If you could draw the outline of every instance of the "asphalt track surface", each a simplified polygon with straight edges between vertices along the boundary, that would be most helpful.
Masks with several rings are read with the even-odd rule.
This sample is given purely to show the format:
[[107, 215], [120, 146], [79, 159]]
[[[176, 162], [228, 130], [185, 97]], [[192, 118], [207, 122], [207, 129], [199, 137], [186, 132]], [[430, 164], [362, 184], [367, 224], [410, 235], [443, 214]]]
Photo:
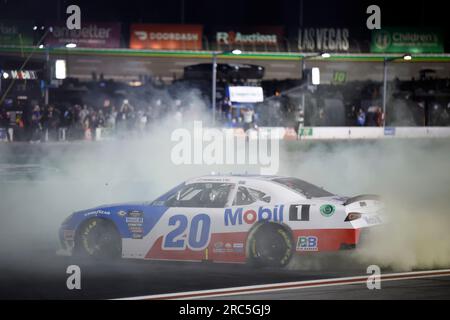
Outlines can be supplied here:
[[[256, 270], [243, 265], [189, 263], [125, 260], [112, 263], [88, 262], [81, 263], [65, 257], [56, 257], [49, 255], [50, 264], [44, 259], [37, 262], [29, 261], [27, 265], [23, 259], [10, 260], [11, 264], [3, 265], [0, 276], [1, 289], [0, 298], [5, 299], [104, 299], [123, 298], [153, 294], [174, 293], [178, 292], [251, 285], [279, 282], [306, 280], [349, 275], [349, 272], [304, 272], [266, 269]], [[73, 264], [79, 265], [81, 270], [81, 290], [68, 290], [66, 286], [66, 280], [68, 276], [66, 272], [67, 267]]]
[[[0, 171], [0, 198], [8, 206], [2, 204], [2, 223], [0, 227], [0, 299], [112, 299], [235, 287], [359, 276], [367, 276], [366, 271], [367, 266], [348, 259], [345, 253], [338, 255], [322, 256], [303, 258], [313, 262], [305, 265], [315, 266], [286, 269], [257, 269], [244, 265], [155, 261], [123, 260], [108, 262], [81, 261], [55, 255], [56, 247], [55, 243], [56, 227], [61, 221], [56, 219], [49, 229], [30, 228], [27, 223], [40, 225], [38, 219], [33, 220], [31, 216], [25, 216], [26, 198], [12, 206], [8, 202], [10, 196], [27, 189], [37, 175], [45, 171], [53, 172], [53, 166], [31, 165], [22, 159], [29, 146], [20, 144], [15, 151], [6, 155], [4, 147], [0, 148], [0, 161], [3, 165]], [[442, 277], [382, 282], [382, 290], [368, 290], [365, 283], [314, 288], [306, 288], [282, 291], [217, 297], [211, 299], [395, 299], [450, 299], [450, 276]], [[81, 290], [68, 290], [66, 283], [68, 276], [67, 267], [74, 264], [81, 267]], [[9, 180], [26, 176], [26, 181], [10, 183]], [[51, 206], [51, 203], [32, 203], [33, 207]], [[25, 224], [24, 229], [20, 231], [13, 228]], [[38, 147], [41, 153], [45, 155], [45, 148]], [[19, 233], [29, 230], [31, 234]], [[8, 221], [7, 216], [15, 217]], [[383, 273], [392, 271], [382, 269]]]
[[293, 290], [244, 295], [237, 295], [222, 297], [212, 297], [211, 300], [221, 299], [236, 300], [329, 300], [334, 300], [338, 299], [347, 300], [389, 300], [393, 299], [398, 300], [430, 299], [437, 300], [448, 300], [450, 291], [450, 276], [446, 277], [441, 277], [421, 279], [411, 279], [399, 281], [385, 282], [381, 281], [381, 288], [377, 290], [369, 290], [365, 283], [338, 286]]
[[[59, 257], [49, 254], [46, 258], [35, 261], [28, 261], [22, 257], [12, 257], [0, 267], [0, 299], [116, 299], [195, 291], [270, 284], [278, 284], [301, 281], [336, 279], [358, 275], [367, 276], [361, 266], [331, 268], [327, 267], [312, 271], [308, 270], [257, 269], [244, 265], [155, 261], [123, 260], [111, 262], [76, 261], [69, 257]], [[390, 281], [381, 281], [381, 290], [369, 290], [364, 283], [275, 291], [270, 291], [263, 293], [243, 294], [209, 297], [205, 299], [253, 300], [290, 299], [450, 299], [450, 276]], [[81, 267], [81, 290], [69, 290], [66, 285], [67, 277], [66, 268], [73, 263]]]
[[324, 300], [328, 299], [333, 300], [364, 300], [393, 299], [397, 300], [416, 299], [420, 290], [420, 299], [448, 300], [448, 289], [450, 282], [450, 269], [441, 269], [440, 270], [412, 271], [404, 273], [385, 273], [379, 276], [379, 284], [374, 288], [372, 278], [365, 276], [342, 277], [290, 282], [283, 282], [277, 283], [203, 290], [132, 297], [123, 298], [118, 300], [238, 300]]
[[[75, 260], [69, 257], [60, 257], [50, 253], [40, 253], [38, 260], [27, 260], [25, 255], [18, 255], [4, 259], [0, 271], [0, 281], [1, 285], [0, 299], [108, 299], [132, 297], [153, 294], [159, 294], [243, 286], [282, 282], [298, 281], [316, 279], [333, 278], [358, 274], [358, 270], [347, 268], [343, 270], [324, 270], [310, 271], [267, 269], [256, 269], [245, 265], [156, 261], [124, 260], [109, 262], [96, 262]], [[68, 290], [66, 284], [67, 276], [66, 271], [67, 267], [74, 264], [79, 266], [81, 270], [81, 290]]]

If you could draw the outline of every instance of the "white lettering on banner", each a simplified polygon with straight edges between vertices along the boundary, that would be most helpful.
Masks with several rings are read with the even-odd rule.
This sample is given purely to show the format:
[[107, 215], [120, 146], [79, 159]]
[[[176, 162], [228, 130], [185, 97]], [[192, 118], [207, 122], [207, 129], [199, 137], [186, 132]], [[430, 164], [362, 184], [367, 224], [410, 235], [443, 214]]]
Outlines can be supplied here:
[[349, 30], [346, 28], [306, 28], [304, 29], [299, 29], [298, 40], [298, 47], [300, 51], [349, 51]]
[[18, 28], [15, 26], [4, 25], [2, 22], [0, 25], [0, 34], [5, 35], [14, 35], [19, 33]]
[[218, 43], [229, 44], [263, 44], [276, 45], [278, 42], [278, 36], [275, 34], [262, 34], [258, 32], [249, 34], [245, 34], [240, 32], [216, 32], [216, 40]]
[[229, 36], [229, 34], [225, 32], [217, 32], [216, 37], [216, 41], [219, 43], [229, 44], [228, 38]]
[[147, 38], [147, 32], [143, 31], [136, 31], [134, 32], [135, 34], [139, 39], [139, 40], [143, 41], [147, 40], [148, 36]]
[[135, 35], [140, 39], [138, 40], [144, 41], [148, 39], [153, 40], [177, 41], [198, 41], [199, 39], [199, 35], [195, 33], [183, 33], [161, 32], [151, 32], [147, 34], [147, 32], [146, 31], [142, 31], [136, 30], [138, 31], [134, 31]]
[[402, 43], [406, 43], [425, 42], [437, 42], [438, 40], [436, 35], [434, 34], [421, 34], [411, 33], [393, 32], [392, 37], [395, 42]]
[[164, 40], [185, 41], [197, 41], [198, 39], [198, 34], [192, 33], [180, 33], [160, 32], [151, 32], [150, 35], [150, 39], [153, 40]]
[[23, 71], [14, 70], [10, 70], [12, 71], [3, 71], [5, 72], [13, 79], [26, 79], [24, 80], [33, 79], [37, 79], [37, 76], [35, 71], [21, 70]]
[[86, 38], [105, 39], [110, 38], [111, 28], [105, 28], [99, 27], [95, 24], [91, 24], [79, 29], [70, 30], [64, 27], [53, 27], [53, 37], [58, 38], [65, 38], [63, 37], [72, 38]]

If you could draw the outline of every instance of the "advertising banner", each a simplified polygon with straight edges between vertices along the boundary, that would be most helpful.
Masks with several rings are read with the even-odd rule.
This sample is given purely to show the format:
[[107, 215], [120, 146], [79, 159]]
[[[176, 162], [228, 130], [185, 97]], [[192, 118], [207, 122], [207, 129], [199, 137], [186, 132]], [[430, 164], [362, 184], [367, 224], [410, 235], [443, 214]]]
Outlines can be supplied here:
[[120, 23], [112, 23], [82, 22], [80, 30], [71, 30], [66, 27], [65, 23], [50, 23], [53, 27], [53, 32], [47, 36], [44, 42], [49, 45], [55, 47], [62, 47], [69, 43], [73, 43], [77, 44], [77, 47], [94, 48], [120, 48], [120, 37], [121, 27]]
[[132, 24], [130, 28], [130, 49], [154, 49], [183, 50], [201, 50], [202, 46], [203, 26], [199, 25], [153, 24]]
[[280, 26], [262, 26], [258, 27], [237, 29], [226, 28], [220, 29], [216, 32], [216, 41], [218, 45], [239, 46], [243, 45], [266, 46], [276, 46], [282, 43], [284, 39], [284, 28]]
[[355, 50], [359, 48], [351, 48], [351, 43], [355, 42], [350, 40], [350, 30], [347, 28], [332, 28], [312, 27], [307, 28], [300, 28], [298, 34], [298, 50], [301, 52], [320, 52], [324, 51], [331, 52], [347, 52]]
[[7, 79], [26, 80], [36, 80], [38, 79], [38, 75], [36, 71], [32, 70], [2, 70], [3, 75], [2, 73], [3, 78]]
[[6, 20], [0, 20], [0, 46], [33, 46], [33, 23], [30, 21]]
[[263, 91], [262, 87], [240, 86], [229, 86], [228, 88], [229, 98], [231, 102], [244, 103], [255, 103], [264, 101]]
[[342, 84], [346, 83], [347, 77], [347, 73], [346, 71], [342, 71], [334, 70], [331, 82], [334, 84]]
[[444, 51], [443, 37], [441, 32], [437, 29], [402, 28], [395, 28], [391, 27], [372, 31], [371, 50], [372, 53], [443, 53]]

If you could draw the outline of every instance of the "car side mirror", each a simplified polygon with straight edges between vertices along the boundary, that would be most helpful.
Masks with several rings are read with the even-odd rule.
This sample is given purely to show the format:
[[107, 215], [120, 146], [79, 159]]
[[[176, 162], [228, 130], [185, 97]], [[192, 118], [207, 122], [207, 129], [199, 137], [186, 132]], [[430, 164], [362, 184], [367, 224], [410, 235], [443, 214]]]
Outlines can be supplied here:
[[270, 203], [271, 199], [271, 197], [270, 196], [266, 196], [260, 199], [265, 202]]

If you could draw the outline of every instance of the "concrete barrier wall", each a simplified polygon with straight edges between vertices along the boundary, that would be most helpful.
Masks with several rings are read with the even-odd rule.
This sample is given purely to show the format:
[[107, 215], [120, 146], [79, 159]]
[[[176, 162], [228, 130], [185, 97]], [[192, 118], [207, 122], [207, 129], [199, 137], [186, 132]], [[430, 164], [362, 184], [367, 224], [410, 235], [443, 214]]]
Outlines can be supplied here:
[[[450, 127], [388, 127], [384, 128], [380, 127], [304, 127], [299, 129], [298, 136], [293, 128], [285, 127], [261, 127], [256, 130], [250, 130], [246, 132], [240, 128], [235, 128], [213, 129], [220, 130], [224, 135], [229, 134], [242, 137], [246, 136], [250, 139], [261, 139], [298, 140], [332, 140], [365, 139], [383, 139], [406, 138], [450, 138]], [[114, 139], [114, 133], [109, 129], [97, 128], [89, 140], [94, 140], [98, 141]], [[13, 141], [14, 133], [12, 128], [6, 129], [0, 127], [0, 142], [7, 142], [7, 132], [9, 136]], [[60, 132], [59, 137], [60, 141], [65, 141], [65, 135]], [[207, 132], [213, 128], [203, 128], [203, 133]]]
[[[404, 138], [446, 138], [450, 137], [450, 127], [385, 127], [387, 128], [379, 127], [310, 127], [308, 134], [302, 133], [302, 130], [299, 131], [299, 140], [323, 140], [346, 139], [381, 139]], [[305, 128], [303, 128], [303, 132], [306, 132]]]
[[[450, 127], [360, 127], [304, 127], [299, 129], [298, 136], [293, 128], [283, 127], [259, 127], [258, 130], [250, 130], [244, 133], [243, 129], [212, 129], [215, 130], [222, 130], [223, 133], [232, 134], [236, 136], [246, 136], [250, 139], [256, 139], [260, 138], [265, 139], [296, 140], [337, 140], [360, 139], [382, 139], [405, 138], [446, 138], [450, 137]], [[205, 133], [212, 128], [204, 128]]]

